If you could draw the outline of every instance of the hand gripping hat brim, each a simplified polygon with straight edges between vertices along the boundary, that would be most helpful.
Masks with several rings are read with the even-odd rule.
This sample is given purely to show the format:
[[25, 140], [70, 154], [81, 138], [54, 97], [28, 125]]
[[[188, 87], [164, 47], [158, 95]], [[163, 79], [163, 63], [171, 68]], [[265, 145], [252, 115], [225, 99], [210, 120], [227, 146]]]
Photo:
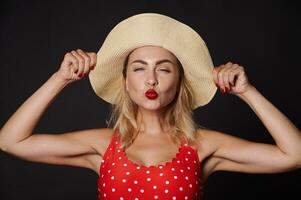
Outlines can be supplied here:
[[89, 73], [89, 77], [92, 87], [97, 95], [106, 101], [112, 104], [116, 104], [116, 98], [122, 87], [122, 72], [125, 61], [130, 52], [139, 47], [151, 45], [164, 48], [173, 53], [178, 59], [182, 65], [184, 70], [184, 75], [191, 86], [194, 100], [193, 108], [195, 108], [206, 105], [213, 97], [217, 89], [213, 80], [213, 63], [205, 43], [198, 33], [188, 26], [174, 19], [164, 15], [153, 13], [143, 13], [128, 18], [120, 22], [111, 30], [97, 54], [97, 63], [95, 69]]

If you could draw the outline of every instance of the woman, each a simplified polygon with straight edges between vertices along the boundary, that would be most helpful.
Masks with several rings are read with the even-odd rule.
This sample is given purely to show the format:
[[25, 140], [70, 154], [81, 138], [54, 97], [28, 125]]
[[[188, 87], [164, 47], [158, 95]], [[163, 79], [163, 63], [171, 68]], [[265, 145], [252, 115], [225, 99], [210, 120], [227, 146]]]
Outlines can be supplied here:
[[[218, 170], [222, 170], [251, 173], [276, 173], [301, 168], [301, 138], [300, 131], [275, 107], [249, 83], [243, 67], [230, 62], [214, 68], [205, 44], [198, 34], [185, 24], [163, 15], [147, 13], [131, 17], [121, 22], [111, 31], [98, 53], [86, 52], [79, 49], [66, 53], [59, 70], [21, 106], [4, 125], [0, 134], [0, 146], [3, 151], [26, 160], [45, 163], [84, 167], [95, 171], [99, 176], [98, 186], [100, 199], [199, 199], [202, 195], [203, 186], [208, 176]], [[81, 79], [88, 74], [93, 88], [97, 95], [114, 105], [110, 122], [111, 128], [90, 129], [54, 135], [50, 134], [32, 134], [33, 129], [46, 109], [64, 87], [73, 82]], [[208, 103], [213, 97], [218, 86], [223, 93], [228, 92], [238, 96], [250, 106], [265, 125], [275, 141], [276, 145], [257, 143], [231, 136], [221, 132], [204, 128], [198, 128], [192, 119], [192, 110]]]

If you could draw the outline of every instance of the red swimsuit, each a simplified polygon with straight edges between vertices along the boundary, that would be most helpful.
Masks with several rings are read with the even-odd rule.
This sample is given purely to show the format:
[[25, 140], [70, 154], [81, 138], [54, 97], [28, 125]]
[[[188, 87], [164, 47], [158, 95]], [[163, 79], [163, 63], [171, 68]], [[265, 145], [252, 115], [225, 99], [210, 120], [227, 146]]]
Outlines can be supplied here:
[[139, 165], [129, 160], [120, 145], [117, 135], [114, 133], [111, 141], [102, 159], [100, 169], [100, 176], [98, 180], [98, 195], [99, 199], [114, 200], [148, 200], [152, 199], [169, 200], [202, 199], [203, 188], [200, 165], [198, 155], [196, 150], [189, 146], [184, 142], [182, 142], [175, 157], [169, 162], [155, 166], [148, 166]]

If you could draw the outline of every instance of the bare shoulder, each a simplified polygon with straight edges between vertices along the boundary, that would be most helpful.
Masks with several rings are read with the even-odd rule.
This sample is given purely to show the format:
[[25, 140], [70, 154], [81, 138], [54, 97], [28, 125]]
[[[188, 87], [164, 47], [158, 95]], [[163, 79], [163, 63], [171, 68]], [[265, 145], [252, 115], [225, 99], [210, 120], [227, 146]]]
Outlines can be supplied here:
[[203, 128], [201, 129], [197, 129], [198, 137], [199, 137], [198, 141], [200, 145], [201, 150], [205, 151], [207, 156], [211, 155], [213, 153], [218, 150], [219, 146], [223, 143], [232, 142], [234, 138], [238, 140], [239, 138], [232, 136], [229, 134], [219, 131], [211, 129], [205, 128], [207, 129]]
[[217, 146], [214, 141], [216, 141], [215, 138], [219, 135], [223, 133], [210, 129], [200, 128], [202, 129], [197, 129], [198, 141], [198, 150], [200, 161], [201, 162], [207, 158], [211, 155], [217, 150]]
[[110, 128], [97, 128], [99, 129], [95, 129], [91, 130], [91, 142], [92, 146], [98, 153], [101, 157], [104, 155], [105, 151], [107, 148], [110, 142], [114, 132], [114, 130]]
[[99, 169], [101, 162], [102, 159], [106, 150], [109, 145], [114, 132], [114, 130], [110, 128], [95, 128], [97, 129], [92, 129], [88, 130], [89, 134], [89, 143], [96, 153], [95, 154], [91, 154], [86, 156], [86, 160], [90, 163], [88, 168], [89, 168], [95, 172], [99, 175]]
[[87, 145], [91, 147], [92, 148], [94, 153], [84, 155], [84, 156], [78, 159], [83, 161], [82, 162], [86, 161], [87, 162], [86, 167], [92, 170], [98, 174], [99, 176], [99, 168], [104, 154], [107, 148], [108, 147], [114, 132], [114, 130], [110, 128], [94, 128], [96, 129], [91, 129], [80, 131], [79, 132], [80, 138], [78, 139], [84, 142], [86, 141]]
[[218, 147], [218, 141], [222, 138], [224, 138], [221, 136], [226, 135], [223, 133], [215, 130], [200, 128], [202, 129], [197, 129], [198, 139], [198, 154], [200, 162], [202, 166], [203, 176], [205, 180], [216, 170], [216, 166], [222, 161], [220, 158], [216, 157], [213, 156], [216, 151], [217, 151]]

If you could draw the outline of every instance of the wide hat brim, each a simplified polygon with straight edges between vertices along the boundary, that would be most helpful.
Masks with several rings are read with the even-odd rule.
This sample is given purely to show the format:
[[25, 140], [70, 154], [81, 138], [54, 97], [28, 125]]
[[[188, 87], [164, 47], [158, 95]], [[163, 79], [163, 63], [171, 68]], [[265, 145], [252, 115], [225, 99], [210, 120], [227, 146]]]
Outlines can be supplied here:
[[97, 63], [95, 69], [89, 73], [89, 79], [95, 93], [104, 100], [112, 104], [116, 104], [116, 98], [122, 89], [123, 77], [122, 72], [125, 61], [130, 52], [139, 47], [151, 45], [152, 46], [158, 46], [166, 49], [174, 54], [182, 64], [184, 70], [184, 74], [192, 89], [192, 95], [194, 100], [193, 109], [205, 105], [210, 102], [216, 92], [217, 88], [213, 79], [213, 63], [205, 43], [198, 33], [188, 26], [174, 19], [164, 15], [153, 13], [143, 13], [128, 18], [122, 21], [115, 26], [108, 35], [97, 54]]

